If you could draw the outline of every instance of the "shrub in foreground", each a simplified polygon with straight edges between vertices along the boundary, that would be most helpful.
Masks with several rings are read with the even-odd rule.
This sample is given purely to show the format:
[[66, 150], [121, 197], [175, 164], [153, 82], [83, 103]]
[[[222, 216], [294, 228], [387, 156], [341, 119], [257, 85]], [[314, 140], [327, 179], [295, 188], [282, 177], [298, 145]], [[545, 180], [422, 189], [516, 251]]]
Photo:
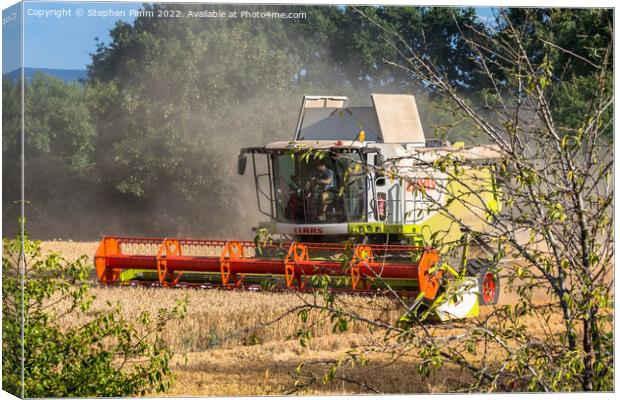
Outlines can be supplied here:
[[[34, 397], [58, 397], [131, 396], [167, 391], [172, 381], [169, 363], [172, 353], [160, 337], [160, 333], [166, 324], [184, 317], [186, 306], [184, 301], [169, 309], [159, 309], [155, 316], [144, 312], [135, 318], [126, 318], [120, 306], [109, 303], [109, 310], [94, 312], [89, 309], [94, 297], [89, 292], [90, 285], [88, 278], [91, 267], [86, 255], [71, 263], [58, 254], [42, 255], [39, 241], [24, 240], [23, 264], [20, 260], [20, 241], [4, 239], [3, 244], [2, 269], [3, 314], [2, 318], [3, 354], [3, 389], [17, 396]], [[19, 269], [20, 263], [25, 269], [23, 292]], [[20, 344], [22, 333], [24, 340], [23, 350]], [[22, 331], [22, 300], [24, 322]], [[23, 388], [22, 383], [22, 354], [23, 356]]]

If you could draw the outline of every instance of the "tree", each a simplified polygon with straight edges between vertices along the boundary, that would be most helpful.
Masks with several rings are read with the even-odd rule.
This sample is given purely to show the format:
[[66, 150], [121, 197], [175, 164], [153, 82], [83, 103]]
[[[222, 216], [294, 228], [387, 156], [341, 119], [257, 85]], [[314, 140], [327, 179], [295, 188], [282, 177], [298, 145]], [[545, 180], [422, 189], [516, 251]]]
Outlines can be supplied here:
[[[546, 61], [550, 66], [551, 79], [555, 84], [548, 87], [545, 94], [548, 99], [552, 113], [558, 127], [564, 130], [576, 131], [589, 112], [590, 99], [596, 95], [600, 65], [606, 62], [613, 66], [613, 54], [608, 54], [607, 49], [609, 37], [613, 36], [613, 11], [609, 9], [543, 9], [531, 10], [516, 8], [504, 10], [514, 26], [520, 26], [532, 39], [523, 42], [523, 46], [535, 63], [540, 64]], [[611, 75], [606, 74], [607, 79], [603, 83], [608, 91], [613, 91]], [[504, 29], [509, 36], [510, 25], [500, 24], [498, 36], [503, 35]], [[609, 120], [611, 111], [609, 109], [604, 119]], [[611, 136], [611, 130], [608, 129], [605, 134]]]
[[26, 84], [25, 99], [25, 144], [31, 160], [44, 155], [58, 159], [71, 172], [77, 175], [87, 175], [92, 167], [93, 149], [95, 132], [89, 114], [83, 88], [77, 83], [67, 84], [59, 79], [38, 73]]
[[[3, 220], [7, 233], [11, 231], [20, 209], [21, 199], [17, 198], [21, 190], [20, 161], [22, 141], [21, 121], [24, 121], [25, 183], [25, 206], [37, 233], [44, 231], [51, 235], [58, 233], [59, 221], [66, 221], [67, 215], [62, 211], [71, 207], [71, 213], [80, 208], [80, 202], [93, 192], [93, 156], [95, 133], [88, 105], [88, 91], [78, 83], [68, 84], [55, 78], [38, 73], [24, 84], [24, 113], [21, 112], [21, 83], [3, 79], [4, 112], [3, 125], [3, 154], [5, 158], [3, 172], [6, 193], [4, 197], [7, 207], [3, 208]], [[48, 212], [55, 209], [55, 213]]]
[[[396, 56], [394, 49], [384, 45], [383, 33], [378, 27], [359, 15], [353, 7], [307, 7], [309, 17], [305, 20], [293, 21], [293, 31], [305, 38], [306, 44], [300, 54], [307, 62], [309, 73], [306, 79], [319, 80], [347, 81], [353, 86], [360, 97], [366, 97], [369, 90], [390, 91], [412, 90], [414, 83], [407, 74], [383, 64], [380, 60]], [[477, 19], [474, 8], [416, 7], [359, 7], [365, 13], [401, 35], [411, 45], [443, 67], [444, 72], [454, 84], [474, 95], [478, 90], [476, 72], [468, 48], [462, 38], [469, 28], [457, 28], [466, 25], [482, 31], [484, 27]], [[317, 73], [312, 63], [311, 54], [316, 54], [317, 58], [329, 60], [329, 77]]]
[[[521, 27], [530, 38], [522, 44], [534, 62], [541, 63], [546, 56], [552, 64], [554, 77], [557, 81], [563, 80], [569, 80], [575, 77], [589, 76], [597, 72], [606, 55], [609, 37], [613, 32], [613, 10], [608, 8], [588, 9], [539, 8], [535, 10], [523, 8], [511, 8], [500, 11], [507, 15], [512, 25]], [[500, 14], [500, 33], [505, 30], [509, 36], [510, 24], [501, 24], [504, 20]], [[609, 55], [608, 63], [613, 63], [613, 55]]]
[[[21, 241], [3, 239], [2, 291], [3, 299], [3, 361], [3, 389], [17, 396], [34, 397], [58, 397], [133, 396], [166, 391], [171, 383], [169, 364], [171, 353], [159, 335], [162, 328], [185, 315], [185, 303], [181, 302], [172, 309], [160, 309], [155, 317], [145, 312], [135, 319], [127, 319], [119, 306], [110, 305], [111, 310], [92, 314], [89, 310], [94, 297], [89, 292], [90, 283], [88, 278], [91, 267], [84, 256], [74, 262], [69, 262], [57, 254], [42, 255], [39, 242], [24, 239], [25, 274], [23, 298], [21, 288], [21, 275], [18, 269]], [[23, 369], [21, 348], [22, 322], [24, 350]], [[22, 303], [24, 307], [24, 319], [22, 319]]]
[[9, 79], [2, 79], [2, 86], [2, 190], [2, 223], [4, 232], [10, 232], [14, 227], [14, 223], [21, 214], [20, 202], [21, 184], [20, 164], [21, 144], [21, 91], [19, 82], [15, 82]]
[[[298, 58], [279, 45], [278, 22], [261, 23], [239, 19], [207, 21], [197, 17], [182, 24], [165, 18], [138, 17], [133, 25], [119, 23], [112, 32], [112, 44], [98, 48], [89, 71], [90, 83], [96, 94], [93, 116], [97, 123], [95, 158], [101, 182], [115, 203], [127, 209], [148, 210], [150, 215], [140, 214], [129, 216], [121, 229], [160, 234], [227, 235], [240, 234], [238, 227], [228, 222], [240, 215], [247, 218], [248, 209], [243, 198], [253, 198], [248, 186], [234, 175], [234, 160], [241, 147], [289, 138], [298, 106], [291, 98], [301, 99], [302, 90], [296, 86], [296, 78], [301, 66]], [[199, 10], [196, 6], [174, 6], [184, 12]], [[166, 6], [153, 6], [153, 10], [165, 10]], [[216, 213], [205, 212], [206, 203]]]
[[[433, 60], [424, 56], [400, 34], [358, 8], [361, 15], [384, 32], [387, 45], [399, 53], [395, 60], [382, 60], [425, 84], [454, 105], [458, 115], [474, 124], [476, 133], [502, 153], [497, 172], [505, 206], [503, 212], [467, 198], [481, 196], [463, 177], [464, 161], [449, 154], [432, 163], [417, 159], [412, 161], [440, 170], [448, 176], [446, 185], [461, 184], [465, 191], [449, 200], [467, 207], [477, 207], [484, 229], [469, 232], [464, 238], [487, 251], [487, 256], [476, 260], [500, 273], [517, 296], [516, 303], [494, 307], [477, 320], [431, 325], [427, 318], [438, 302], [420, 308], [417, 300], [412, 304], [396, 299], [402, 315], [396, 323], [364, 319], [339, 298], [320, 289], [300, 315], [305, 321], [309, 312], [322, 313], [333, 321], [335, 329], [345, 330], [352, 322], [364, 323], [385, 332], [383, 345], [360, 346], [350, 350], [342, 360], [328, 361], [324, 382], [337, 377], [340, 365], [365, 363], [370, 352], [384, 351], [396, 358], [414, 356], [419, 371], [428, 376], [450, 364], [463, 370], [463, 389], [470, 391], [613, 391], [613, 244], [613, 152], [608, 133], [611, 128], [611, 112], [614, 96], [610, 90], [612, 35], [600, 40], [606, 48], [601, 58], [587, 60], [597, 71], [583, 84], [590, 88], [592, 96], [583, 108], [588, 112], [575, 117], [576, 130], [567, 130], [557, 125], [553, 116], [563, 104], [550, 103], [547, 95], [563, 83], [554, 79], [551, 59], [547, 52], [559, 49], [542, 32], [525, 29], [511, 18], [510, 13], [501, 12], [498, 18], [503, 31], [497, 36], [478, 30], [464, 37], [489, 88], [484, 114], [455, 87]], [[297, 372], [299, 389], [317, 380], [300, 368]], [[437, 210], [459, 225], [461, 220], [436, 202]], [[449, 283], [442, 300], [455, 296]], [[562, 49], [566, 57], [574, 56], [578, 50]], [[386, 164], [386, 174], [394, 176], [399, 173]], [[511, 263], [501, 261], [506, 257], [518, 260]], [[493, 63], [499, 74], [494, 73], [488, 65]], [[532, 53], [533, 48], [541, 49], [544, 54]], [[300, 336], [307, 338], [309, 331], [302, 331]]]

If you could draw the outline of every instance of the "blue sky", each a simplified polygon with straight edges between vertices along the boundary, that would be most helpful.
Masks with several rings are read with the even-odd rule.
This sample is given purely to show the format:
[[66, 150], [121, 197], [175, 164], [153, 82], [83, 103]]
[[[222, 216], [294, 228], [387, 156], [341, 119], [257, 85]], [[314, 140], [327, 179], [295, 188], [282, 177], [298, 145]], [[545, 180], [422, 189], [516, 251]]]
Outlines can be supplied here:
[[[95, 36], [108, 43], [109, 33], [117, 20], [132, 22], [136, 16], [129, 16], [129, 11], [140, 9], [141, 3], [90, 3], [84, 2], [74, 3], [50, 3], [24, 2], [24, 64], [28, 67], [39, 67], [73, 69], [84, 69], [90, 61], [89, 53], [95, 50]], [[99, 17], [87, 15], [90, 10], [111, 11], [124, 11], [125, 17]], [[51, 13], [47, 16], [43, 13], [59, 9], [69, 11], [71, 15], [63, 15], [56, 17]], [[83, 14], [80, 18], [80, 9]]]
[[[24, 1], [24, 66], [29, 67], [64, 69], [85, 69], [90, 62], [89, 53], [95, 52], [95, 37], [105, 42], [109, 43], [109, 33], [118, 19], [131, 23], [136, 17], [131, 12], [140, 9], [142, 3], [70, 2], [72, 3]], [[18, 35], [18, 23], [3, 24], [3, 74], [19, 68], [19, 46], [16, 39]], [[491, 8], [477, 8], [477, 12], [482, 18], [492, 15]], [[3, 11], [3, 18], [12, 13], [18, 5]], [[105, 15], [108, 11], [119, 12], [125, 15], [117, 16]], [[95, 11], [100, 11], [100, 16], [93, 15]]]
[[[109, 32], [118, 20], [130, 22], [136, 18], [130, 15], [131, 11], [140, 9], [141, 3], [70, 2], [72, 3], [54, 2], [46, 3], [25, 1], [23, 9], [24, 13], [24, 66], [29, 67], [54, 68], [61, 69], [84, 69], [90, 61], [89, 53], [94, 52], [96, 47], [95, 42], [96, 37], [105, 42], [109, 42]], [[18, 26], [10, 23], [3, 26], [3, 40], [4, 44], [3, 49], [3, 73], [9, 72], [19, 67], [19, 59], [14, 56], [15, 51], [7, 49], [13, 47], [19, 30], [13, 29], [8, 32], [8, 26]], [[104, 11], [123, 12], [125, 16], [89, 16], [89, 11]], [[3, 11], [3, 19], [7, 15], [7, 11], [14, 9], [15, 6]]]
[[2, 11], [3, 27], [2, 66], [3, 73], [12, 71], [19, 66], [20, 50], [21, 45], [19, 40], [20, 34], [20, 22], [21, 8], [19, 4], [16, 4]]

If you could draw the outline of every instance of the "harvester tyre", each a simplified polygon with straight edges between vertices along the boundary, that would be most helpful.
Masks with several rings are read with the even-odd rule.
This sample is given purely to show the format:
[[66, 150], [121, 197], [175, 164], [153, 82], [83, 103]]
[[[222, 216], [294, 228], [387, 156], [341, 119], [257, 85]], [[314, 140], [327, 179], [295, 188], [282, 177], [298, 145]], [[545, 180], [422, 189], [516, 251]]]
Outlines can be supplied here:
[[478, 283], [479, 297], [479, 305], [490, 305], [497, 304], [499, 299], [501, 286], [500, 283], [500, 278], [497, 273], [491, 269], [488, 261], [477, 259], [473, 259], [468, 261], [467, 265], [468, 275], [476, 277]]

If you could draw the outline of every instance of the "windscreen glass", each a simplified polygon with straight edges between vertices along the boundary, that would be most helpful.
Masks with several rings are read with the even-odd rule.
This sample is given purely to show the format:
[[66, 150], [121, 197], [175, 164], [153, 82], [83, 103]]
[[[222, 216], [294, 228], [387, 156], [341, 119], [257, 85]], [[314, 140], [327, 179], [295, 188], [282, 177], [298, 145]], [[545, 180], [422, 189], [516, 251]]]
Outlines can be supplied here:
[[366, 198], [367, 188], [366, 169], [360, 153], [345, 153], [328, 156], [322, 159], [304, 159], [299, 155], [287, 153], [273, 155], [276, 210], [276, 219], [283, 222], [296, 223], [337, 223], [366, 221]]

